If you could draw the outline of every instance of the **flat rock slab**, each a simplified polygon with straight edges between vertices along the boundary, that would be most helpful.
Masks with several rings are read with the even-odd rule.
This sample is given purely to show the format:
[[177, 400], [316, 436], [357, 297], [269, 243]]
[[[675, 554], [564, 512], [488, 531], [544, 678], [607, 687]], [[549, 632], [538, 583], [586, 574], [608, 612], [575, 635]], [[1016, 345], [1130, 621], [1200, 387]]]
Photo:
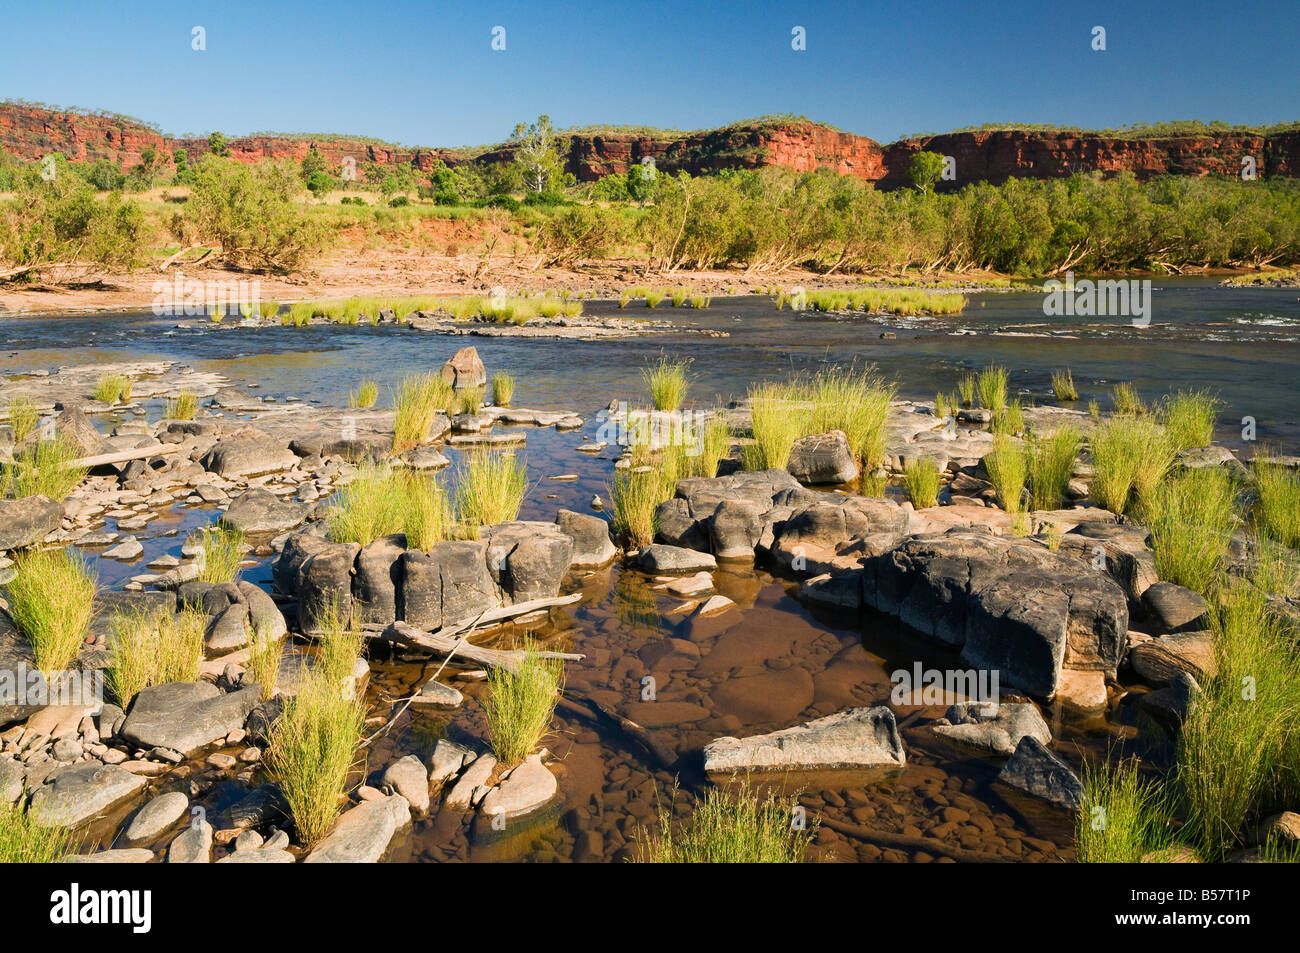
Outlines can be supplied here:
[[394, 793], [403, 797], [419, 815], [427, 814], [430, 804], [430, 790], [428, 772], [420, 758], [414, 755], [408, 755], [388, 766], [384, 773], [382, 780], [383, 785]]
[[539, 755], [534, 754], [517, 767], [484, 797], [479, 808], [483, 814], [491, 818], [503, 817], [507, 821], [533, 812], [549, 803], [558, 791], [557, 779], [542, 762]]
[[299, 503], [283, 501], [272, 492], [260, 487], [255, 487], [246, 491], [233, 501], [229, 507], [221, 516], [220, 521], [225, 526], [248, 534], [281, 533], [297, 527], [309, 518], [315, 507], [313, 503]]
[[985, 704], [978, 702], [951, 705], [945, 715], [949, 725], [935, 724], [932, 729], [935, 734], [989, 753], [1009, 757], [1013, 754], [1021, 738], [1029, 734], [1045, 745], [1051, 743], [1050, 729], [1033, 703]]
[[716, 559], [710, 554], [681, 547], [664, 544], [653, 544], [641, 551], [636, 560], [637, 566], [644, 571], [654, 573], [692, 573], [702, 570], [712, 570], [717, 568]]
[[259, 848], [253, 849], [239, 850], [220, 859], [217, 863], [270, 863], [291, 864], [296, 862], [294, 855], [286, 850], [271, 848]]
[[364, 801], [344, 813], [332, 831], [318, 843], [306, 859], [305, 863], [378, 863], [397, 831], [411, 822], [409, 803], [402, 796], [394, 795], [376, 800]]
[[778, 769], [812, 770], [887, 767], [904, 767], [906, 757], [892, 711], [886, 705], [872, 708], [855, 708], [783, 730], [742, 739], [724, 737], [710, 743], [704, 747], [705, 770], [709, 773]]
[[91, 864], [127, 864], [148, 863], [154, 860], [154, 853], [148, 849], [138, 848], [122, 848], [102, 851], [91, 854], [72, 855], [62, 858], [62, 862], [68, 863]]
[[45, 537], [59, 528], [65, 513], [63, 505], [42, 495], [35, 495], [12, 500], [0, 499], [0, 550], [12, 550], [19, 549], [41, 542]]
[[89, 761], [56, 771], [33, 796], [29, 813], [36, 824], [43, 827], [62, 826], [74, 826], [97, 816], [115, 804], [130, 797], [146, 785], [146, 780], [118, 766]]
[[496, 758], [487, 752], [478, 756], [466, 769], [449, 792], [445, 800], [445, 806], [454, 810], [466, 811], [472, 807], [476, 790], [487, 782], [497, 764]]
[[178, 682], [145, 688], [137, 697], [120, 732], [123, 738], [143, 748], [164, 747], [188, 754], [224, 738], [232, 731], [243, 726], [249, 714], [260, 700], [261, 687], [253, 686], [226, 694], [210, 683]]
[[412, 706], [419, 708], [452, 709], [459, 708], [463, 702], [464, 696], [459, 690], [441, 683], [431, 678], [411, 700]]
[[189, 808], [189, 798], [182, 792], [176, 791], [160, 795], [151, 800], [136, 814], [125, 832], [124, 839], [127, 844], [132, 846], [152, 842], [178, 822], [185, 816]]

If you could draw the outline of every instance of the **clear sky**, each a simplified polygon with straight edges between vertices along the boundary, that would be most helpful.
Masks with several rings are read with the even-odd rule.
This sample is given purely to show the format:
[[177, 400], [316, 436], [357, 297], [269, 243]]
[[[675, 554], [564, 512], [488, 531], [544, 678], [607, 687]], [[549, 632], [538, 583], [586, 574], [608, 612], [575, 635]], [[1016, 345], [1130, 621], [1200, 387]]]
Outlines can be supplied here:
[[[161, 2], [4, 2], [0, 14], [0, 97], [122, 112], [156, 123], [167, 133], [346, 132], [417, 145], [474, 145], [501, 141], [516, 123], [547, 112], [560, 127], [602, 124], [696, 129], [763, 114], [797, 113], [887, 142], [907, 134], [992, 122], [1043, 122], [1096, 128], [1177, 118], [1263, 123], [1300, 119], [1300, 0], [1141, 2], [1045, 0], [819, 3], [662, 1], [645, 3], [364, 0]], [[1106, 51], [1091, 50], [1093, 27], [1106, 28]], [[492, 50], [493, 27], [505, 27], [505, 51]], [[792, 28], [806, 31], [806, 50], [792, 50]], [[196, 25], [206, 32], [206, 51], [191, 48]]]

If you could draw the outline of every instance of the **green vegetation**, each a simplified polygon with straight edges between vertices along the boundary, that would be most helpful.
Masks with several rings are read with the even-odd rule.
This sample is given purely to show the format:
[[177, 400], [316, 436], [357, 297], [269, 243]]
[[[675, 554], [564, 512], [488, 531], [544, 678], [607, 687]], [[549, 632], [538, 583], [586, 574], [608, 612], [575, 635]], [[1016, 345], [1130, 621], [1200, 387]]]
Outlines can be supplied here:
[[71, 829], [63, 826], [45, 826], [37, 824], [25, 808], [16, 804], [11, 804], [6, 800], [0, 800], [0, 864], [47, 864], [57, 862], [78, 850]]
[[402, 380], [393, 399], [394, 413], [394, 438], [393, 451], [400, 452], [412, 448], [427, 441], [431, 433], [433, 423], [439, 413], [445, 411], [453, 397], [453, 388], [437, 373], [426, 373], [421, 375], [407, 377]]
[[1105, 421], [1096, 427], [1089, 439], [1095, 475], [1090, 491], [1093, 499], [1105, 508], [1121, 515], [1133, 504], [1140, 504], [1173, 464], [1174, 454], [1160, 426], [1150, 419], [1117, 417]]
[[283, 712], [273, 725], [266, 759], [268, 768], [286, 801], [301, 843], [308, 847], [320, 840], [329, 830], [343, 807], [345, 786], [360, 739], [364, 716], [362, 703], [354, 694], [342, 690], [339, 684], [322, 671], [310, 670], [300, 681], [295, 694], [286, 702]]
[[179, 681], [198, 681], [204, 654], [204, 639], [206, 616], [202, 611], [189, 609], [174, 613], [145, 609], [114, 612], [110, 620], [112, 635], [107, 682], [121, 706], [126, 708], [145, 687]]
[[256, 683], [260, 686], [262, 700], [268, 700], [276, 694], [278, 684], [280, 663], [283, 655], [283, 643], [268, 632], [253, 629], [248, 633], [247, 660], [245, 664], [245, 683]]
[[1119, 416], [1137, 417], [1145, 413], [1145, 407], [1134, 385], [1130, 383], [1115, 384], [1112, 390], [1112, 401], [1115, 414]]
[[200, 581], [215, 583], [224, 583], [233, 582], [238, 576], [244, 555], [245, 537], [241, 531], [221, 526], [214, 526], [203, 530], [201, 541], [201, 549], [197, 556]]
[[788, 463], [790, 451], [797, 439], [804, 435], [800, 415], [792, 412], [790, 405], [795, 395], [791, 384], [764, 383], [750, 388], [749, 397], [753, 441], [743, 446], [744, 467], [749, 470], [784, 469]]
[[661, 356], [658, 362], [642, 369], [642, 377], [647, 386], [656, 409], [663, 411], [676, 411], [681, 408], [690, 386], [687, 371], [690, 361], [671, 361], [665, 356]]
[[1062, 402], [1072, 402], [1079, 400], [1079, 395], [1072, 377], [1072, 373], [1069, 368], [1052, 372], [1052, 385], [1055, 398]]
[[355, 614], [343, 614], [337, 597], [327, 602], [316, 616], [317, 626], [317, 646], [315, 670], [330, 684], [338, 688], [345, 688], [351, 684], [357, 659], [361, 656], [366, 641]]
[[917, 458], [908, 462], [904, 471], [903, 482], [909, 498], [917, 509], [935, 506], [938, 501], [938, 492], [941, 484], [939, 471], [934, 461], [928, 458]]
[[980, 406], [991, 411], [996, 415], [1006, 409], [1008, 398], [1008, 371], [1004, 368], [995, 365], [991, 365], [980, 373], [977, 382], [977, 389], [979, 394]]
[[653, 542], [657, 526], [655, 517], [658, 506], [672, 494], [668, 484], [676, 481], [656, 467], [634, 468], [615, 472], [610, 492], [613, 511], [612, 526], [616, 535], [634, 547], [646, 546]]
[[972, 374], [966, 374], [958, 381], [958, 387], [960, 398], [960, 406], [964, 408], [973, 408], [974, 404], [976, 385], [976, 377]]
[[16, 554], [14, 564], [15, 577], [8, 583], [8, 612], [17, 630], [32, 646], [37, 667], [46, 674], [65, 670], [76, 656], [86, 636], [94, 612], [93, 605], [98, 586], [96, 577], [85, 561], [67, 550], [35, 550]]
[[646, 290], [644, 297], [648, 308], [653, 309], [665, 298], [665, 292], [654, 290]]
[[491, 377], [491, 385], [494, 405], [502, 407], [509, 407], [513, 397], [516, 385], [515, 378], [507, 372], [498, 371]]
[[1028, 482], [1034, 509], [1051, 510], [1060, 509], [1064, 504], [1067, 488], [1078, 454], [1081, 441], [1078, 431], [1067, 425], [1063, 425], [1048, 436], [1031, 438], [1028, 445]]
[[991, 423], [991, 431], [996, 434], [1002, 434], [1014, 436], [1023, 436], [1027, 430], [1022, 403], [1018, 399], [1004, 406], [1002, 410], [994, 413]]
[[731, 792], [711, 787], [702, 800], [697, 801], [692, 817], [674, 833], [670, 808], [661, 804], [658, 811], [658, 834], [653, 836], [643, 831], [638, 837], [641, 861], [651, 863], [801, 863], [815, 834], [816, 823], [805, 830], [794, 830], [791, 821], [793, 804], [780, 804], [773, 793], [763, 798], [752, 792], [747, 781], [739, 791]]
[[885, 439], [884, 426], [889, 406], [896, 393], [895, 388], [870, 371], [849, 368], [823, 371], [809, 379], [797, 381], [792, 399], [808, 405], [807, 419], [802, 423], [804, 434], [824, 433], [835, 429], [845, 433], [851, 451], [866, 469], [873, 470], [882, 465], [885, 457]]
[[133, 382], [129, 376], [121, 374], [106, 374], [100, 378], [93, 392], [94, 399], [108, 404], [130, 401]]
[[182, 391], [174, 398], [168, 398], [165, 403], [164, 418], [172, 420], [193, 420], [197, 414], [198, 402], [197, 396], [189, 392]]
[[15, 445], [20, 444], [27, 435], [34, 431], [39, 421], [39, 413], [35, 403], [27, 398], [11, 398], [7, 404], [7, 413], [8, 421], [13, 432], [14, 441]]
[[1029, 469], [1028, 457], [1022, 443], [1015, 438], [1002, 434], [995, 434], [993, 444], [993, 450], [982, 459], [989, 478], [996, 491], [998, 503], [1004, 511], [1014, 514], [1021, 511], [1023, 494]]
[[1114, 766], [1085, 764], [1082, 779], [1085, 795], [1084, 805], [1076, 817], [1076, 841], [1079, 861], [1083, 863], [1136, 863], [1146, 854], [1169, 847], [1173, 841], [1169, 824], [1170, 807], [1167, 797], [1155, 783], [1140, 779], [1136, 760], [1128, 760]]
[[51, 440], [39, 440], [33, 445], [15, 454], [11, 463], [3, 465], [3, 487], [6, 494], [17, 497], [41, 494], [61, 503], [89, 472], [87, 468], [72, 465], [80, 456], [78, 449], [62, 434]]
[[1223, 403], [1206, 390], [1179, 391], [1165, 401], [1160, 414], [1167, 436], [1175, 451], [1208, 446], [1213, 442], [1215, 421]]
[[349, 408], [366, 408], [373, 407], [377, 400], [378, 394], [378, 384], [373, 380], [367, 379], [360, 382], [357, 389], [350, 391], [349, 398]]
[[467, 461], [458, 468], [457, 495], [457, 507], [463, 521], [471, 528], [494, 525], [516, 519], [527, 490], [527, 467], [523, 460], [508, 451], [478, 450], [469, 454]]
[[1237, 523], [1234, 507], [1235, 492], [1230, 475], [1222, 467], [1186, 470], [1163, 480], [1155, 487], [1144, 510], [1150, 530], [1157, 570], [1161, 579], [1179, 584], [1207, 596], [1220, 581], [1225, 568], [1228, 544]]
[[457, 532], [457, 523], [448, 495], [436, 479], [416, 473], [404, 472], [395, 476], [399, 487], [403, 491], [404, 501], [400, 508], [404, 511], [403, 530], [408, 548], [427, 551], [437, 543], [454, 538]]
[[505, 766], [517, 765], [532, 753], [546, 733], [563, 685], [563, 661], [543, 658], [532, 641], [525, 641], [523, 657], [515, 668], [494, 665], [488, 672], [489, 693], [483, 703], [487, 724], [488, 738], [497, 760]]
[[1300, 473], [1287, 468], [1266, 454], [1258, 453], [1252, 463], [1252, 472], [1258, 497], [1253, 513], [1255, 523], [1261, 533], [1287, 547], [1295, 547], [1300, 544]]

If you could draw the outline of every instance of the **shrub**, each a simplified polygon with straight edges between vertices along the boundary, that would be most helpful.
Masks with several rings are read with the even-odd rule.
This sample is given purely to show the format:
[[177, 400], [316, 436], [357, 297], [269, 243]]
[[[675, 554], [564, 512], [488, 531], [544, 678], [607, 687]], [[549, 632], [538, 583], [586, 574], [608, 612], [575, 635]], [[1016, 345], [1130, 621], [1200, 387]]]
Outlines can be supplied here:
[[109, 404], [129, 401], [133, 382], [129, 376], [121, 374], [107, 374], [100, 377], [93, 393], [94, 399]]
[[40, 494], [60, 503], [89, 473], [88, 468], [70, 465], [81, 456], [78, 450], [63, 434], [52, 440], [39, 440], [32, 446], [15, 455], [12, 463], [4, 465], [5, 487], [16, 498]]
[[433, 423], [439, 413], [448, 407], [453, 395], [453, 388], [439, 374], [428, 373], [403, 379], [394, 398], [394, 451], [399, 452], [412, 448], [428, 440]]
[[468, 461], [458, 468], [457, 510], [470, 529], [481, 526], [488, 526], [516, 519], [527, 490], [527, 468], [525, 462], [509, 451], [478, 450], [470, 454]]
[[286, 701], [282, 714], [273, 723], [267, 759], [268, 767], [288, 805], [300, 842], [309, 846], [321, 839], [329, 830], [342, 808], [346, 783], [360, 738], [364, 715], [360, 700], [342, 689], [323, 672], [309, 671], [300, 681], [295, 694]]
[[1219, 581], [1226, 564], [1227, 547], [1237, 521], [1234, 509], [1234, 490], [1227, 470], [1215, 467], [1185, 471], [1164, 481], [1154, 489], [1144, 511], [1150, 530], [1156, 565], [1160, 578], [1207, 595]]
[[492, 392], [494, 404], [501, 407], [509, 407], [513, 397], [516, 383], [513, 376], [505, 372], [495, 372], [491, 380]]
[[182, 390], [175, 398], [168, 398], [165, 403], [164, 418], [172, 420], [193, 420], [197, 414], [198, 400], [196, 395]]
[[348, 405], [352, 408], [366, 408], [373, 407], [377, 400], [378, 392], [378, 385], [374, 380], [366, 379], [359, 384], [358, 388], [350, 392]]
[[732, 793], [711, 787], [702, 801], [698, 801], [690, 819], [674, 834], [671, 811], [663, 804], [658, 808], [658, 835], [638, 834], [641, 861], [653, 863], [801, 863], [816, 831], [816, 824], [805, 830], [793, 830], [790, 822], [791, 805], [778, 803], [773, 795], [762, 798], [750, 791], [747, 780], [740, 791]]
[[110, 646], [107, 682], [121, 706], [127, 707], [140, 691], [150, 686], [179, 681], [198, 681], [204, 654], [205, 614], [192, 609], [176, 613], [137, 609], [115, 612], [109, 620], [113, 636]]
[[523, 657], [515, 669], [505, 666], [494, 666], [488, 673], [489, 693], [484, 702], [488, 739], [499, 762], [512, 766], [522, 761], [532, 753], [546, 733], [563, 685], [563, 663], [559, 660], [542, 658], [532, 641], [525, 641]]
[[1061, 371], [1052, 371], [1052, 386], [1055, 397], [1058, 401], [1065, 402], [1077, 401], [1079, 397], [1078, 392], [1075, 386], [1070, 369], [1067, 368]]
[[919, 509], [933, 506], [937, 504], [940, 485], [940, 473], [935, 463], [928, 458], [917, 458], [908, 462], [904, 472], [903, 481], [910, 499], [915, 507]]
[[1210, 445], [1213, 441], [1215, 421], [1222, 405], [1221, 401], [1206, 391], [1181, 391], [1168, 399], [1162, 409], [1161, 418], [1172, 446], [1177, 451]]
[[687, 372], [689, 361], [671, 361], [662, 355], [658, 362], [642, 369], [642, 377], [650, 392], [655, 408], [662, 411], [676, 411], [681, 408], [689, 388]]
[[1080, 438], [1077, 430], [1064, 424], [1047, 437], [1035, 437], [1029, 441], [1028, 481], [1034, 508], [1046, 510], [1054, 510], [1063, 507], [1069, 481], [1073, 472], [1080, 445]]
[[215, 525], [203, 531], [200, 550], [197, 556], [199, 580], [212, 583], [224, 583], [233, 582], [238, 576], [244, 555], [245, 537], [241, 531]]
[[983, 460], [988, 476], [996, 491], [999, 504], [1007, 513], [1018, 513], [1021, 509], [1023, 492], [1027, 478], [1028, 466], [1027, 454], [1019, 441], [1006, 435], [999, 434], [994, 436], [993, 449]]
[[18, 631], [32, 646], [38, 669], [47, 673], [65, 670], [76, 656], [87, 634], [94, 611], [93, 604], [98, 586], [96, 576], [82, 558], [65, 550], [36, 550], [15, 555], [14, 574], [8, 585], [9, 613]]
[[1257, 454], [1252, 463], [1252, 472], [1258, 498], [1253, 511], [1254, 521], [1260, 532], [1287, 547], [1295, 547], [1300, 544], [1300, 473], [1290, 470], [1265, 454]]

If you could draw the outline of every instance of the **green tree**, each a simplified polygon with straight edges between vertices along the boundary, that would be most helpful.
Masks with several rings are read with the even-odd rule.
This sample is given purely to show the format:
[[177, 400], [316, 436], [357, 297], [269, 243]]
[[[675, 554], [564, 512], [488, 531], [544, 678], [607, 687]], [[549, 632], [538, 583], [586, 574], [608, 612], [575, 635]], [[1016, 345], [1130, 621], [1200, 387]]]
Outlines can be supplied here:
[[548, 116], [543, 114], [532, 124], [517, 124], [508, 142], [515, 148], [515, 162], [521, 172], [525, 189], [535, 193], [551, 191], [553, 187], [562, 181], [563, 173], [562, 165], [556, 148], [557, 140], [556, 132]]
[[942, 155], [927, 151], [923, 151], [916, 154], [909, 163], [908, 176], [912, 184], [918, 191], [929, 192], [942, 173], [944, 164], [944, 159]]
[[176, 149], [173, 154], [173, 162], [175, 170], [173, 181], [177, 184], [193, 184], [193, 172], [189, 164], [187, 151], [183, 149]]
[[226, 157], [230, 156], [229, 140], [221, 131], [214, 131], [209, 135], [208, 140], [209, 148], [212, 154], [221, 157]]
[[626, 178], [626, 189], [629, 197], [643, 207], [654, 198], [657, 175], [654, 165], [634, 164], [628, 170]]

